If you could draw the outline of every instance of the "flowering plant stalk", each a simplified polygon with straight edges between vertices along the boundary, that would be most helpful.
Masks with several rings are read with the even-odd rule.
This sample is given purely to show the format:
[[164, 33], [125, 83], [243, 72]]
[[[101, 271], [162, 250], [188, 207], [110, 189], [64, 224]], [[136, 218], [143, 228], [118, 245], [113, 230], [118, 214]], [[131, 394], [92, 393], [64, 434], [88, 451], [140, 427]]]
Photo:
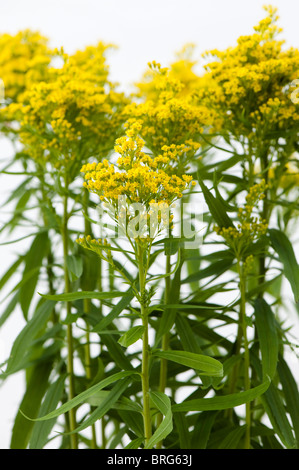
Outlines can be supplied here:
[[266, 15], [247, 36], [241, 36], [231, 48], [203, 53], [203, 72], [196, 71], [200, 62], [193, 59], [195, 45], [186, 45], [167, 68], [151, 61], [133, 96], [127, 97], [110, 79], [106, 56], [113, 46], [101, 42], [70, 55], [61, 50], [50, 51], [46, 37], [28, 31], [0, 36], [0, 74], [7, 95], [0, 105], [0, 134], [11, 147], [11, 155], [4, 160], [0, 178], [11, 178], [11, 188], [1, 209], [5, 221], [0, 229], [1, 247], [17, 246], [15, 258], [2, 274], [0, 326], [3, 332], [9, 319], [16, 320], [16, 336], [1, 366], [1, 383], [15, 373], [22, 374], [24, 389], [11, 430], [10, 448], [149, 449], [298, 449], [299, 435], [298, 409], [299, 399], [297, 379], [292, 366], [298, 358], [297, 309], [299, 298], [299, 270], [294, 237], [298, 222], [298, 100], [294, 99], [293, 83], [297, 78], [299, 52], [283, 44], [276, 9], [266, 6]]

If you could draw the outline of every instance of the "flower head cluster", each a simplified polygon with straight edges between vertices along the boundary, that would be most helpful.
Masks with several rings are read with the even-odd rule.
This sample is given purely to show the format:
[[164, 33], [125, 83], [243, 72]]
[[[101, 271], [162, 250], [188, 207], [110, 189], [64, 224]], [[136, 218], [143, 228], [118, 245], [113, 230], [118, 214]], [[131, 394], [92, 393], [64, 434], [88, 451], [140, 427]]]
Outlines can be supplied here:
[[160, 64], [154, 63], [150, 64], [153, 79], [152, 84], [153, 92], [148, 95], [153, 99], [146, 98], [143, 102], [134, 102], [125, 109], [129, 123], [135, 120], [142, 122], [142, 137], [145, 141], [146, 146], [155, 154], [159, 153], [163, 146], [180, 145], [184, 144], [188, 142], [187, 146], [193, 157], [198, 149], [201, 135], [205, 126], [210, 126], [211, 114], [206, 107], [194, 102], [190, 93], [183, 94], [184, 85], [179, 79], [173, 76], [168, 68], [161, 68]]
[[[98, 50], [94, 48], [88, 48], [85, 54], [81, 51], [70, 57], [63, 53], [64, 65], [60, 68], [49, 68], [49, 80], [37, 84], [25, 93], [23, 103], [10, 106], [10, 111], [20, 123], [20, 139], [29, 155], [43, 164], [49, 161], [54, 168], [70, 168], [77, 161], [79, 165], [90, 156], [108, 153], [113, 147], [115, 137], [119, 134], [122, 123], [122, 110], [127, 101], [122, 93], [118, 93], [112, 88], [107, 80], [107, 68], [103, 55], [106, 48], [99, 45]], [[82, 65], [86, 58], [85, 66]]]
[[293, 48], [287, 49], [283, 48], [283, 41], [276, 39], [281, 30], [277, 25], [278, 17], [274, 8], [266, 6], [267, 16], [254, 29], [254, 34], [240, 37], [236, 46], [223, 51], [214, 50], [205, 54], [205, 58], [210, 61], [205, 66], [207, 71], [206, 75], [211, 85], [198, 90], [197, 95], [201, 103], [205, 102], [208, 107], [214, 110], [218, 119], [213, 124], [217, 123], [216, 131], [230, 135], [239, 140], [246, 138], [250, 139], [252, 148], [259, 148], [263, 145], [279, 138], [287, 130], [290, 137], [296, 138], [299, 127], [299, 106], [290, 100], [289, 85], [297, 78], [299, 65], [299, 51]]
[[28, 30], [21, 31], [15, 35], [5, 34], [0, 35], [0, 76], [5, 85], [5, 96], [7, 100], [20, 103], [23, 98], [23, 93], [35, 83], [45, 80], [47, 76], [47, 68], [51, 60], [53, 53], [47, 45], [48, 39], [42, 36], [37, 32]]
[[125, 196], [130, 203], [140, 202], [148, 207], [150, 203], [165, 203], [170, 206], [175, 199], [182, 197], [182, 192], [189, 187], [192, 180], [192, 176], [186, 175], [178, 176], [171, 171], [171, 158], [168, 149], [156, 157], [151, 156], [143, 151], [144, 143], [143, 139], [138, 135], [141, 129], [140, 123], [136, 122], [127, 129], [126, 135], [117, 139], [115, 146], [115, 150], [119, 155], [116, 165], [107, 161], [106, 159], [99, 163], [91, 163], [84, 165], [81, 170], [85, 175], [85, 180], [84, 185], [89, 191], [94, 192], [99, 195], [100, 199], [109, 203], [117, 204], [119, 196]]
[[237, 226], [223, 227], [215, 227], [216, 233], [224, 238], [229, 246], [239, 255], [255, 241], [267, 232], [268, 225], [265, 220], [263, 220], [254, 215], [253, 211], [261, 200], [265, 197], [265, 192], [267, 185], [263, 179], [261, 183], [257, 184], [250, 188], [249, 192], [246, 196], [246, 202], [244, 206], [239, 208], [238, 215], [239, 222]]
[[169, 68], [162, 68], [160, 64], [154, 61], [148, 64], [149, 67], [143, 75], [142, 80], [135, 85], [139, 91], [138, 96], [150, 101], [157, 102], [160, 100], [160, 90], [164, 88], [168, 88], [168, 90], [173, 86], [176, 90], [176, 96], [182, 98], [191, 95], [197, 89], [201, 82], [200, 77], [195, 73], [194, 68], [198, 62], [192, 57], [196, 46], [191, 43], [186, 43], [184, 47], [175, 54], [176, 60], [169, 65]]

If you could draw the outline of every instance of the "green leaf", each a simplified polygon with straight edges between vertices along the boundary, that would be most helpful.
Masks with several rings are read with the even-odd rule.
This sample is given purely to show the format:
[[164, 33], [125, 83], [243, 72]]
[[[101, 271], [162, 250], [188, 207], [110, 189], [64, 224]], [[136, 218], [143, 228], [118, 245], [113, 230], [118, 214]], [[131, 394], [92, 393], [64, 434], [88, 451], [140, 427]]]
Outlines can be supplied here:
[[24, 256], [19, 256], [19, 257], [13, 264], [2, 276], [0, 280], [0, 291], [4, 286], [7, 282], [8, 282], [11, 277], [16, 271], [19, 266], [24, 260]]
[[[66, 375], [59, 377], [55, 382], [51, 384], [47, 391], [43, 402], [40, 408], [39, 416], [46, 414], [52, 409], [56, 407], [60, 401], [64, 390], [64, 384]], [[32, 433], [29, 444], [29, 449], [42, 449], [47, 443], [49, 435], [56, 421], [56, 417], [51, 420], [33, 423], [33, 428]], [[27, 411], [26, 414], [32, 415], [31, 411]], [[25, 410], [22, 406], [22, 409], [25, 413]]]
[[118, 409], [118, 413], [123, 422], [125, 423], [128, 428], [134, 432], [138, 439], [141, 439], [141, 443], [145, 442], [144, 441], [144, 427], [143, 418], [141, 413], [135, 413], [131, 411], [123, 410]]
[[164, 416], [164, 418], [161, 423], [155, 431], [145, 447], [146, 449], [150, 449], [154, 447], [157, 443], [162, 441], [171, 433], [173, 428], [172, 417], [171, 403], [169, 397], [163, 393], [159, 392], [150, 392], [150, 397], [154, 405]]
[[15, 372], [20, 369], [26, 360], [27, 353], [32, 343], [36, 336], [39, 332], [44, 326], [49, 318], [53, 310], [55, 303], [51, 301], [47, 301], [42, 303], [36, 311], [33, 317], [26, 325], [19, 334], [14, 342], [11, 350], [6, 369], [3, 375], [4, 377]]
[[[215, 420], [218, 414], [218, 411], [203, 411], [198, 417], [196, 424], [195, 422], [194, 430], [192, 434], [192, 449], [206, 449], [208, 443], [212, 428], [214, 426]], [[176, 412], [174, 416], [176, 416]]]
[[[122, 398], [115, 403], [114, 402], [113, 408], [118, 410], [122, 410], [134, 412], [142, 413], [142, 407], [137, 403], [125, 397], [120, 397]], [[86, 402], [93, 406], [100, 406], [107, 397], [108, 396], [110, 392], [105, 390], [101, 390], [86, 400]]]
[[197, 370], [201, 371], [205, 374], [203, 375], [221, 376], [223, 375], [223, 367], [221, 363], [217, 360], [211, 357], [186, 351], [176, 351], [172, 350], [170, 351], [159, 351], [153, 352], [153, 356], [155, 356], [178, 363], [187, 367]]
[[298, 386], [295, 379], [292, 374], [285, 360], [280, 356], [278, 364], [278, 373], [282, 384], [284, 396], [285, 396], [287, 410], [291, 418], [297, 442], [297, 448], [299, 448], [299, 395]]
[[16, 417], [13, 427], [10, 448], [13, 449], [26, 449], [28, 444], [34, 423], [25, 418], [23, 414], [20, 411], [27, 413], [33, 417], [37, 417], [41, 402], [43, 397], [48, 386], [48, 381], [52, 368], [52, 362], [48, 363], [42, 363], [33, 368], [29, 383], [28, 382], [25, 394], [20, 405], [20, 409]]
[[280, 438], [283, 443], [286, 447], [291, 449], [296, 447], [296, 443], [293, 434], [292, 428], [289, 421], [284, 404], [282, 400], [280, 392], [274, 384], [272, 383], [266, 393], [260, 398], [266, 411], [269, 419], [274, 429]]
[[226, 228], [234, 226], [232, 221], [226, 212], [226, 209], [221, 200], [219, 200], [213, 196], [213, 195], [205, 185], [199, 174], [198, 175], [198, 181], [200, 185], [206, 202], [208, 206], [212, 216], [217, 224], [220, 228], [224, 227]]
[[2, 326], [9, 317], [12, 312], [13, 312], [15, 308], [18, 303], [19, 299], [19, 292], [17, 292], [10, 301], [8, 305], [6, 307], [0, 318], [0, 327]]
[[144, 438], [137, 438], [135, 439], [128, 444], [125, 448], [126, 449], [138, 449], [140, 447], [144, 440]]
[[295, 298], [295, 302], [299, 302], [299, 268], [298, 264], [293, 247], [289, 239], [284, 233], [279, 230], [275, 229], [270, 229], [268, 230], [270, 237], [271, 243], [278, 256], [284, 267], [283, 273], [288, 280], [290, 284]]
[[42, 232], [37, 235], [34, 239], [29, 251], [25, 257], [25, 265], [23, 273], [23, 280], [28, 273], [34, 272], [34, 275], [30, 277], [26, 283], [21, 286], [20, 293], [20, 303], [25, 319], [27, 319], [29, 306], [33, 297], [39, 276], [40, 268], [42, 264], [43, 259], [47, 252], [49, 244], [49, 241], [47, 232]]
[[137, 341], [142, 338], [144, 330], [144, 326], [140, 325], [139, 326], [135, 326], [131, 328], [124, 334], [118, 339], [118, 343], [125, 347], [127, 347], [133, 344]]
[[78, 433], [90, 426], [100, 419], [110, 410], [120, 397], [127, 388], [131, 381], [130, 377], [118, 381], [114, 386], [107, 396], [102, 402], [100, 406], [95, 409], [86, 420], [73, 431], [68, 434]]
[[73, 282], [81, 276], [83, 272], [83, 261], [82, 257], [74, 255], [68, 255], [66, 260], [68, 273], [71, 282]]
[[106, 316], [98, 323], [93, 327], [92, 332], [99, 332], [105, 329], [115, 318], [119, 317], [120, 313], [129, 305], [131, 301], [134, 297], [134, 295], [131, 290], [130, 288], [125, 294], [121, 300], [111, 309], [110, 313]]
[[[57, 409], [45, 415], [32, 420], [37, 421], [42, 421], [51, 419], [56, 418], [62, 414], [66, 413], [75, 407], [81, 404], [86, 402], [89, 397], [90, 397], [111, 384], [124, 378], [133, 375], [133, 374], [140, 375], [138, 372], [130, 371], [122, 371], [104, 379], [98, 383], [86, 390], [67, 402], [62, 405]], [[28, 419], [32, 419], [29, 416]]]
[[245, 425], [241, 426], [238, 426], [234, 429], [227, 433], [227, 434], [224, 439], [220, 443], [218, 448], [221, 449], [234, 449], [238, 448], [238, 445], [240, 441], [245, 433], [246, 427]]
[[223, 259], [225, 260], [220, 260], [210, 264], [207, 268], [202, 269], [195, 273], [191, 274], [186, 278], [182, 280], [182, 284], [189, 283], [203, 279], [207, 277], [215, 276], [218, 277], [228, 270], [232, 266], [233, 262], [233, 259]]
[[173, 405], [172, 410], [174, 412], [182, 412], [220, 410], [228, 409], [236, 407], [244, 404], [251, 401], [265, 393], [269, 387], [270, 383], [270, 379], [268, 379], [260, 385], [247, 391], [242, 392], [228, 395], [224, 396], [217, 396], [210, 398], [203, 398], [186, 401], [180, 404]]
[[190, 442], [190, 434], [186, 417], [185, 417], [184, 413], [175, 413], [173, 417], [175, 422], [177, 432], [179, 436], [180, 446], [181, 449], [188, 449], [192, 448]]
[[75, 292], [59, 294], [56, 295], [40, 294], [43, 298], [50, 300], [57, 301], [74, 301], [84, 299], [96, 299], [100, 300], [109, 299], [120, 297], [123, 297], [125, 294], [118, 291], [107, 292], [79, 291], [80, 292]]
[[256, 299], [255, 304], [255, 321], [257, 329], [261, 352], [262, 358], [263, 379], [269, 376], [272, 380], [275, 374], [278, 360], [278, 351], [279, 345], [275, 317], [270, 307], [264, 299]]
[[122, 370], [128, 371], [129, 370], [133, 370], [133, 367], [130, 361], [130, 360], [124, 352], [123, 348], [117, 342], [113, 337], [112, 335], [105, 335], [101, 336], [101, 342], [106, 346], [110, 356], [118, 367]]

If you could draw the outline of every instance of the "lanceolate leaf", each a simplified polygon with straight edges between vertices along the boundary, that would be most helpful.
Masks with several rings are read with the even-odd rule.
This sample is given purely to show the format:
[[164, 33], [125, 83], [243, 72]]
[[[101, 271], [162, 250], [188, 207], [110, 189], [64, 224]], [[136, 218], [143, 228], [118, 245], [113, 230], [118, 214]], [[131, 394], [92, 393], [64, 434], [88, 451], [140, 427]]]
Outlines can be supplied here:
[[220, 228], [225, 227], [225, 228], [232, 227], [233, 223], [229, 216], [227, 215], [226, 210], [221, 200], [217, 199], [213, 195], [205, 185], [203, 181], [198, 174], [198, 181], [200, 185], [206, 202], [208, 206], [212, 216], [214, 220]]
[[25, 258], [25, 267], [23, 273], [23, 278], [29, 273], [35, 270], [34, 274], [26, 283], [22, 285], [20, 292], [20, 302], [23, 313], [25, 318], [27, 318], [29, 306], [33, 297], [39, 276], [40, 268], [42, 264], [43, 259], [47, 252], [49, 241], [47, 232], [42, 232], [37, 235], [34, 240], [32, 244], [30, 249]]
[[297, 448], [299, 448], [299, 394], [298, 385], [289, 368], [285, 360], [280, 356], [278, 364], [278, 373], [281, 381], [286, 402], [286, 408], [291, 418], [297, 442]]
[[[48, 386], [48, 381], [52, 368], [52, 361], [47, 363], [41, 363], [34, 368], [23, 399], [19, 409], [33, 417], [37, 416], [41, 403], [43, 397]], [[25, 418], [19, 411], [15, 420], [12, 435], [10, 449], [26, 449], [28, 444], [34, 423]]]
[[31, 344], [40, 330], [43, 328], [53, 310], [55, 303], [51, 301], [47, 301], [42, 303], [35, 313], [33, 317], [26, 325], [21, 331], [14, 342], [11, 350], [6, 369], [3, 375], [4, 377], [15, 372], [21, 368], [23, 364]]
[[268, 388], [270, 383], [270, 378], [260, 385], [247, 391], [242, 392], [228, 395], [224, 396], [217, 396], [210, 398], [205, 398], [186, 401], [180, 404], [173, 405], [172, 410], [174, 412], [207, 411], [214, 410], [221, 410], [233, 408], [244, 404], [251, 401], [265, 393]]
[[[58, 409], [38, 418], [34, 419], [34, 421], [42, 421], [52, 419], [57, 417], [67, 412], [73, 408], [83, 403], [90, 397], [94, 394], [115, 382], [129, 376], [131, 376], [134, 374], [139, 375], [139, 373], [132, 371], [124, 371], [115, 374], [111, 376], [104, 379], [97, 384], [91, 387], [59, 407]], [[31, 419], [31, 417], [29, 416], [26, 418]]]
[[164, 416], [164, 418], [161, 423], [152, 436], [149, 440], [145, 448], [150, 449], [154, 447], [157, 443], [161, 441], [167, 437], [167, 435], [171, 433], [173, 428], [172, 417], [171, 403], [169, 398], [164, 394], [160, 392], [151, 392], [150, 395], [152, 401], [156, 407]]
[[133, 344], [140, 339], [141, 339], [144, 331], [144, 327], [141, 325], [139, 326], [135, 326], [130, 329], [123, 335], [119, 338], [118, 343], [125, 347], [127, 347]]
[[211, 357], [207, 356], [186, 351], [176, 351], [173, 350], [169, 351], [157, 351], [152, 354], [158, 357], [172, 361], [193, 369], [201, 371], [206, 375], [219, 376], [223, 376], [223, 367], [221, 363], [215, 359]]
[[279, 348], [276, 323], [274, 315], [270, 307], [264, 299], [256, 299], [255, 304], [255, 319], [259, 340], [262, 358], [263, 378], [265, 379], [268, 375], [272, 380], [275, 373], [278, 360], [278, 346]]
[[79, 291], [80, 292], [75, 292], [53, 295], [46, 295], [40, 294], [44, 298], [49, 300], [58, 301], [74, 301], [82, 299], [100, 299], [98, 300], [110, 299], [119, 297], [123, 297], [125, 294], [118, 291], [107, 292]]
[[86, 420], [73, 431], [68, 434], [78, 433], [90, 426], [100, 419], [110, 410], [120, 397], [127, 388], [132, 379], [127, 377], [117, 382], [107, 396], [103, 401], [100, 406], [97, 407]]
[[[29, 444], [29, 449], [42, 449], [46, 444], [48, 440], [48, 437], [56, 421], [56, 417], [51, 420], [33, 423], [33, 428], [32, 433]], [[51, 384], [47, 391], [43, 402], [41, 406], [39, 415], [43, 415], [47, 413], [52, 409], [56, 407], [62, 397], [66, 375], [63, 375], [56, 380], [53, 384]], [[28, 410], [27, 415], [32, 415]], [[23, 411], [25, 411], [22, 406]]]
[[294, 296], [296, 302], [299, 302], [299, 268], [298, 264], [293, 247], [289, 239], [284, 233], [279, 230], [275, 229], [269, 229], [270, 240], [272, 245], [284, 267], [284, 274], [290, 283]]

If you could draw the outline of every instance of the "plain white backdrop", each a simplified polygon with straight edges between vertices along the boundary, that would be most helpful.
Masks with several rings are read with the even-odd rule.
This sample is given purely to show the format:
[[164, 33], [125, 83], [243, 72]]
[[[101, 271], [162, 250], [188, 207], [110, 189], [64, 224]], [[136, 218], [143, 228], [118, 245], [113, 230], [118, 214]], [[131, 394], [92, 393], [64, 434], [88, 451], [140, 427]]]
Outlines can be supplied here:
[[[145, 70], [149, 61], [155, 60], [165, 66], [174, 60], [175, 52], [179, 50], [188, 42], [196, 43], [195, 59], [200, 57], [204, 51], [215, 48], [222, 49], [233, 46], [240, 35], [251, 34], [253, 26], [264, 17], [263, 6], [265, 2], [260, 0], [241, 1], [237, 0], [108, 0], [43, 0], [0, 0], [0, 33], [14, 34], [21, 30], [28, 28], [39, 31], [50, 39], [50, 45], [54, 47], [64, 47], [65, 51], [71, 53], [90, 44], [96, 44], [99, 40], [119, 46], [108, 59], [111, 79], [120, 83], [121, 88], [129, 90], [132, 83], [138, 81]], [[23, 392], [23, 376], [21, 372], [8, 379], [0, 388], [0, 448], [6, 450], [9, 446], [12, 424]], [[299, 4], [297, 0], [276, 0], [273, 6], [277, 6], [280, 17], [280, 25], [284, 30], [283, 35], [287, 46], [299, 47], [298, 24]], [[0, 330], [0, 363], [6, 359], [10, 351], [12, 342], [24, 324], [21, 313], [17, 311]], [[19, 244], [0, 246], [0, 277], [14, 260], [14, 253], [22, 249]], [[0, 175], [0, 206], [5, 199], [8, 191], [18, 184], [18, 179]], [[0, 141], [0, 161], [9, 156], [11, 149], [7, 143]], [[5, 207], [0, 214], [0, 223], [6, 220]], [[298, 364], [289, 364], [295, 368]], [[2, 309], [0, 298], [0, 314]]]

